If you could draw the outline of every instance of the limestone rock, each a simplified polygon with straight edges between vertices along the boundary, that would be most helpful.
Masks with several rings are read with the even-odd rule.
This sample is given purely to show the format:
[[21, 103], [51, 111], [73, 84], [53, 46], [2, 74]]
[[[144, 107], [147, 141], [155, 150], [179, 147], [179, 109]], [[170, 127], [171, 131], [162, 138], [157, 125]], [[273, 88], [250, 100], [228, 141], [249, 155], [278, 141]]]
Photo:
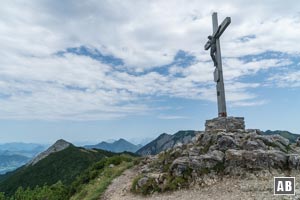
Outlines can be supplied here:
[[254, 141], [248, 140], [243, 143], [243, 148], [246, 150], [252, 151], [253, 150], [261, 149], [266, 150], [267, 148], [267, 147], [263, 142], [259, 141]]
[[300, 155], [298, 154], [291, 154], [288, 159], [289, 169], [293, 169], [300, 170]]
[[279, 135], [256, 135], [255, 138], [258, 141], [262, 141], [265, 145], [270, 146], [274, 149], [275, 149], [286, 152], [287, 151], [287, 147], [289, 144], [289, 140]]
[[225, 166], [231, 168], [239, 167], [247, 169], [256, 170], [260, 170], [272, 168], [276, 168], [283, 169], [287, 168], [287, 162], [288, 156], [284, 153], [280, 151], [276, 150], [269, 150], [265, 151], [260, 149], [258, 150], [249, 151], [245, 150], [238, 150], [230, 149], [226, 151], [225, 156]]
[[218, 149], [222, 151], [224, 151], [228, 149], [233, 149], [237, 148], [238, 144], [236, 142], [232, 137], [228, 136], [225, 135], [225, 136], [220, 137], [217, 142]]
[[180, 158], [176, 158], [173, 162], [170, 168], [173, 175], [176, 176], [183, 176], [183, 173], [188, 169], [190, 161], [188, 157], [178, 157]]
[[235, 132], [239, 130], [245, 130], [245, 126], [244, 119], [243, 117], [219, 117], [210, 120], [206, 120], [205, 127], [205, 131], [208, 132], [222, 131], [229, 132]]

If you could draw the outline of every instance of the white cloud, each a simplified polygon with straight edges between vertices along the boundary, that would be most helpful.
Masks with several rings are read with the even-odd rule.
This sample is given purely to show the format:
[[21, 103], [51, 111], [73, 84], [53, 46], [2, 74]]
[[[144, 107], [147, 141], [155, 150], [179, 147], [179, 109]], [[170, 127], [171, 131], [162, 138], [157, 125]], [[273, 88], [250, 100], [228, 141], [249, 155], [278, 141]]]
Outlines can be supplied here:
[[294, 88], [300, 87], [300, 71], [296, 71], [292, 70], [294, 71], [283, 72], [279, 74], [276, 74], [268, 78], [268, 81], [272, 84], [270, 85], [275, 85], [279, 87], [284, 87], [282, 88], [290, 87]]

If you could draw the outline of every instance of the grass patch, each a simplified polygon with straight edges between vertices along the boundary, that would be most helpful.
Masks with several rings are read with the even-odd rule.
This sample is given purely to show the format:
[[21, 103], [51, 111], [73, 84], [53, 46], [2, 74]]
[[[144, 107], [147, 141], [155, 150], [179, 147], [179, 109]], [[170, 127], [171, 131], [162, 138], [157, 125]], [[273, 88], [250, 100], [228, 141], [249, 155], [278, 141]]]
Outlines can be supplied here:
[[[95, 178], [93, 173], [94, 178], [87, 183], [81, 186], [76, 192], [70, 199], [73, 200], [94, 200], [99, 199], [104, 192], [110, 184], [112, 180], [119, 176], [127, 169], [132, 167], [136, 161], [132, 158], [128, 159], [129, 160], [124, 159], [112, 158], [113, 159], [109, 159], [108, 158], [103, 167], [103, 163], [98, 163], [98, 165], [93, 166], [97, 168], [98, 168], [98, 173], [96, 177]], [[116, 165], [113, 167], [109, 167], [110, 163]]]
[[225, 168], [225, 166], [223, 162], [219, 162], [221, 163], [217, 163], [213, 168], [213, 170], [219, 173], [219, 172], [223, 172]]

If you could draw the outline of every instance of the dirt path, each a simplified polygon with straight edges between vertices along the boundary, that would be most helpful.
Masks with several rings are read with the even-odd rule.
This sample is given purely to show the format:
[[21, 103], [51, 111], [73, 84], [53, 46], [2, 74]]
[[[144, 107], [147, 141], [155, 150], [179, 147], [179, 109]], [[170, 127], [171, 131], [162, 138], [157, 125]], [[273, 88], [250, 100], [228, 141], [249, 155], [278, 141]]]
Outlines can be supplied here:
[[111, 184], [100, 199], [105, 200], [118, 200], [133, 199], [135, 198], [130, 192], [131, 185], [132, 181], [137, 174], [137, 170], [138, 168], [136, 165], [135, 167], [125, 170], [122, 175], [113, 180]]
[[[158, 194], [154, 194], [150, 196], [145, 197], [137, 195], [133, 195], [130, 191], [131, 184], [133, 179], [137, 173], [137, 168], [135, 167], [125, 171], [122, 175], [115, 179], [109, 187], [104, 194], [101, 199], [106, 200], [173, 200], [241, 200], [258, 200], [263, 199], [267, 200], [280, 199], [293, 199], [297, 200], [300, 199], [300, 191], [296, 189], [296, 196], [273, 196], [273, 177], [263, 180], [258, 180], [254, 178], [249, 180], [243, 179], [225, 178], [221, 181], [216, 184], [209, 187], [189, 189], [190, 190], [183, 190], [177, 191], [170, 193]], [[295, 178], [299, 180], [295, 188], [299, 188], [299, 184], [300, 176]]]

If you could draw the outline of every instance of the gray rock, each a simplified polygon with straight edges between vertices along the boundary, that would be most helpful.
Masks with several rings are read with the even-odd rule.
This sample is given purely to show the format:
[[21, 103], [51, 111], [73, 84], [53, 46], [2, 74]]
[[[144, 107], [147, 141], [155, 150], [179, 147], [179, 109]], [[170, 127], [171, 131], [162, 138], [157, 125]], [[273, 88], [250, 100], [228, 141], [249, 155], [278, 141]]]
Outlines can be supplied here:
[[200, 143], [199, 141], [200, 146], [206, 146], [210, 144], [211, 143], [212, 135], [210, 134], [203, 134], [201, 138], [200, 139]]
[[271, 168], [275, 168], [275, 169], [279, 168], [280, 169], [284, 169], [288, 167], [287, 165], [288, 163], [288, 155], [281, 151], [275, 150], [269, 150], [268, 152], [267, 150], [269, 166]]
[[176, 176], [183, 176], [183, 173], [189, 168], [190, 162], [189, 158], [187, 157], [179, 157], [177, 158], [173, 161], [173, 162], [170, 167], [171, 170], [173, 175]]
[[281, 146], [285, 146], [289, 145], [289, 140], [279, 135], [256, 135], [255, 138], [256, 139], [262, 140], [266, 145], [270, 146], [276, 144], [280, 145]]
[[267, 147], [262, 141], [258, 140], [260, 141], [255, 141], [247, 140], [243, 143], [242, 147], [244, 150], [248, 150], [248, 151], [260, 149], [267, 150]]
[[223, 162], [224, 154], [223, 152], [217, 150], [213, 150], [215, 151], [209, 152], [206, 154], [195, 157], [191, 159], [191, 168], [196, 170], [200, 170], [201, 171], [203, 169], [210, 169], [214, 167], [219, 163]]
[[289, 169], [294, 169], [299, 170], [300, 168], [300, 155], [298, 154], [290, 154], [288, 160]]
[[287, 158], [288, 158], [286, 154], [280, 151], [276, 150], [269, 150], [265, 151], [260, 149], [251, 151], [230, 149], [226, 151], [225, 156], [225, 166], [231, 168], [238, 167], [255, 170], [261, 170], [265, 169], [274, 168], [285, 169], [287, 166]]
[[285, 138], [280, 135], [275, 134], [277, 135], [272, 135], [272, 138], [273, 140], [278, 142], [285, 146], [289, 145], [289, 140]]
[[149, 179], [148, 177], [142, 177], [142, 178], [138, 180], [137, 185], [137, 186], [141, 188], [142, 187], [146, 184]]
[[202, 151], [203, 147], [193, 146], [195, 147], [191, 147], [188, 152], [188, 155], [191, 156], [196, 156], [200, 155], [201, 149]]
[[238, 146], [236, 142], [232, 137], [228, 136], [225, 135], [225, 136], [220, 137], [217, 142], [218, 149], [222, 151], [224, 151], [228, 149], [234, 149], [238, 147], [236, 146]]

